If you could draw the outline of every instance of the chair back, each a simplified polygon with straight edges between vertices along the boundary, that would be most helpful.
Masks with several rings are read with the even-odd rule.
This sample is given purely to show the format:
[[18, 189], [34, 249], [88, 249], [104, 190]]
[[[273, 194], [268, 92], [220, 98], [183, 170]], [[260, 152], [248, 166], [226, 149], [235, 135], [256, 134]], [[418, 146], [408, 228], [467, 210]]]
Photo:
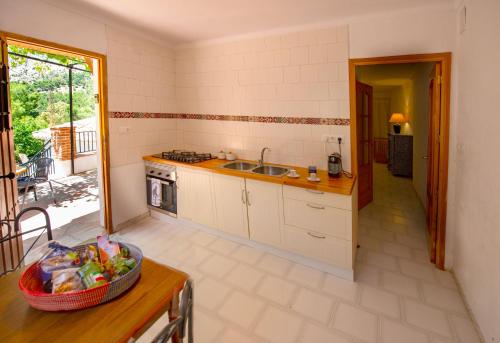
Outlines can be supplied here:
[[53, 163], [53, 159], [51, 158], [43, 157], [36, 160], [35, 165], [36, 166], [35, 173], [34, 177], [37, 179], [46, 180], [48, 180], [50, 169]]
[[[41, 230], [41, 233], [35, 238], [33, 242], [23, 255], [15, 267], [13, 260], [11, 263], [11, 268], [4, 267], [6, 268], [0, 272], [0, 277], [19, 268], [28, 254], [41, 237], [46, 233], [48, 242], [53, 239], [51, 225], [49, 215], [45, 209], [38, 207], [30, 207], [20, 211], [14, 220], [0, 220], [0, 231], [7, 227], [7, 232], [2, 235], [0, 239], [0, 245], [13, 240], [15, 241], [24, 235]], [[32, 211], [41, 212], [45, 218], [45, 224], [39, 227], [25, 231], [22, 231], [20, 224], [22, 218], [26, 213]], [[14, 222], [14, 230], [12, 230], [11, 222]]]

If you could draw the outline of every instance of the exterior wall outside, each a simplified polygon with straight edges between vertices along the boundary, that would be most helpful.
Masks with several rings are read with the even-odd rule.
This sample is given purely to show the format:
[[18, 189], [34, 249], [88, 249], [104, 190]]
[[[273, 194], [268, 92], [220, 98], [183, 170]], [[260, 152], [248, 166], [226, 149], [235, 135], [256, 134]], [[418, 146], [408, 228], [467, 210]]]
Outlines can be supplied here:
[[[53, 158], [59, 160], [63, 161], [67, 160], [71, 160], [71, 127], [55, 127], [51, 129], [51, 138], [53, 154]], [[73, 127], [73, 143], [74, 141], [73, 150], [74, 156], [76, 156], [76, 131]]]
[[[76, 155], [75, 163], [75, 174], [95, 169], [98, 167], [97, 160], [97, 156], [95, 152], [90, 153]], [[56, 179], [61, 177], [65, 177], [71, 174], [71, 160], [64, 160], [54, 159], [54, 167], [55, 171], [51, 178]]]

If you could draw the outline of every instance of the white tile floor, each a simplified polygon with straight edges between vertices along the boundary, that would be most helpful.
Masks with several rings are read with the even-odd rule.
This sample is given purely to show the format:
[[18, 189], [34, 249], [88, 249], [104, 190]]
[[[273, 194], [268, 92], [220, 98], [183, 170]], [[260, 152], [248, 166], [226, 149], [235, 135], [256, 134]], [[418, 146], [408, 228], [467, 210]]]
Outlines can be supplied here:
[[[225, 240], [197, 230], [185, 224], [173, 225], [148, 218], [116, 234], [122, 239], [138, 244], [146, 255], [158, 261], [188, 272], [195, 281], [195, 343], [223, 342], [232, 343], [260, 342], [297, 343], [373, 342], [378, 343], [423, 343], [452, 342], [469, 343], [480, 342], [451, 273], [436, 270], [427, 260], [425, 236], [425, 216], [411, 185], [411, 180], [391, 176], [383, 165], [376, 165], [374, 201], [360, 212], [360, 246], [356, 271], [356, 282], [350, 282], [231, 241]], [[139, 341], [148, 342], [167, 319], [163, 317]]]

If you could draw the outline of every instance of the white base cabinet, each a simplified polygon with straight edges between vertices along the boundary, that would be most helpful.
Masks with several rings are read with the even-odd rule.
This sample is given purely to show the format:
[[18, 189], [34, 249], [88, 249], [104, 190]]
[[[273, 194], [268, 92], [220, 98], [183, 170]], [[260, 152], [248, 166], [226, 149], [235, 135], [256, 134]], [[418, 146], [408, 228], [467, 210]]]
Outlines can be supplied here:
[[177, 211], [179, 217], [201, 224], [214, 228], [216, 224], [212, 185], [212, 173], [186, 168], [179, 168], [178, 166], [177, 171], [178, 176], [177, 181]]
[[357, 211], [353, 213], [353, 208], [357, 208], [355, 197], [289, 186], [283, 186], [284, 208], [284, 244], [287, 249], [341, 268], [352, 270], [354, 263], [355, 249], [356, 251]]
[[223, 175], [213, 174], [213, 184], [216, 213], [217, 223], [217, 228], [228, 233], [247, 238], [249, 237], [248, 228], [247, 209], [245, 187], [245, 179], [241, 178]]
[[265, 182], [185, 168], [178, 168], [178, 213], [179, 217], [220, 230], [228, 234], [247, 239], [286, 251], [292, 252], [335, 268], [339, 268], [351, 275], [357, 246], [357, 217], [356, 186], [352, 196], [343, 195]]
[[247, 204], [250, 239], [262, 243], [277, 247], [281, 246], [282, 204], [282, 185], [246, 179]]

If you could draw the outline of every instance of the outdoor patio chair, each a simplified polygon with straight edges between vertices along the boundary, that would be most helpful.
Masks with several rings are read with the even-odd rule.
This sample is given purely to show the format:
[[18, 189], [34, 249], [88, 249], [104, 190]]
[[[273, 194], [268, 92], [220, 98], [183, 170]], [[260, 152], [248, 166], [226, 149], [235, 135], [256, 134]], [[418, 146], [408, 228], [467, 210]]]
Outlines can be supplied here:
[[37, 185], [48, 182], [53, 200], [55, 205], [57, 204], [52, 185], [51, 180], [49, 180], [49, 174], [53, 163], [53, 159], [44, 157], [45, 158], [40, 158], [34, 162], [35, 164], [35, 171], [34, 175], [30, 175], [25, 177], [19, 178], [17, 182], [18, 187], [18, 191], [24, 190], [23, 198], [21, 208], [24, 206], [25, 200], [26, 195], [30, 188], [33, 188], [34, 193], [35, 201], [38, 201], [36, 189]]
[[185, 283], [182, 292], [182, 296], [180, 304], [179, 316], [167, 324], [162, 330], [152, 341], [154, 343], [167, 343], [178, 331], [178, 341], [182, 343], [186, 335], [186, 326], [187, 328], [188, 343], [193, 343], [193, 288], [191, 279], [188, 279]]
[[[0, 277], [19, 268], [28, 254], [43, 235], [46, 233], [48, 242], [53, 239], [52, 234], [50, 219], [47, 211], [39, 207], [29, 207], [19, 212], [19, 214], [12, 220], [0, 220], [0, 230], [3, 232], [0, 240], [0, 245], [11, 240], [15, 241], [24, 235], [37, 231], [42, 230], [27, 250], [23, 254], [19, 261], [14, 267], [13, 263], [11, 268], [0, 271]], [[45, 218], [45, 224], [39, 227], [22, 232], [20, 224], [22, 218], [26, 213], [32, 211], [37, 211], [42, 213]], [[12, 231], [12, 221], [14, 224], [14, 231]], [[5, 232], [4, 228], [7, 228], [7, 232]]]

